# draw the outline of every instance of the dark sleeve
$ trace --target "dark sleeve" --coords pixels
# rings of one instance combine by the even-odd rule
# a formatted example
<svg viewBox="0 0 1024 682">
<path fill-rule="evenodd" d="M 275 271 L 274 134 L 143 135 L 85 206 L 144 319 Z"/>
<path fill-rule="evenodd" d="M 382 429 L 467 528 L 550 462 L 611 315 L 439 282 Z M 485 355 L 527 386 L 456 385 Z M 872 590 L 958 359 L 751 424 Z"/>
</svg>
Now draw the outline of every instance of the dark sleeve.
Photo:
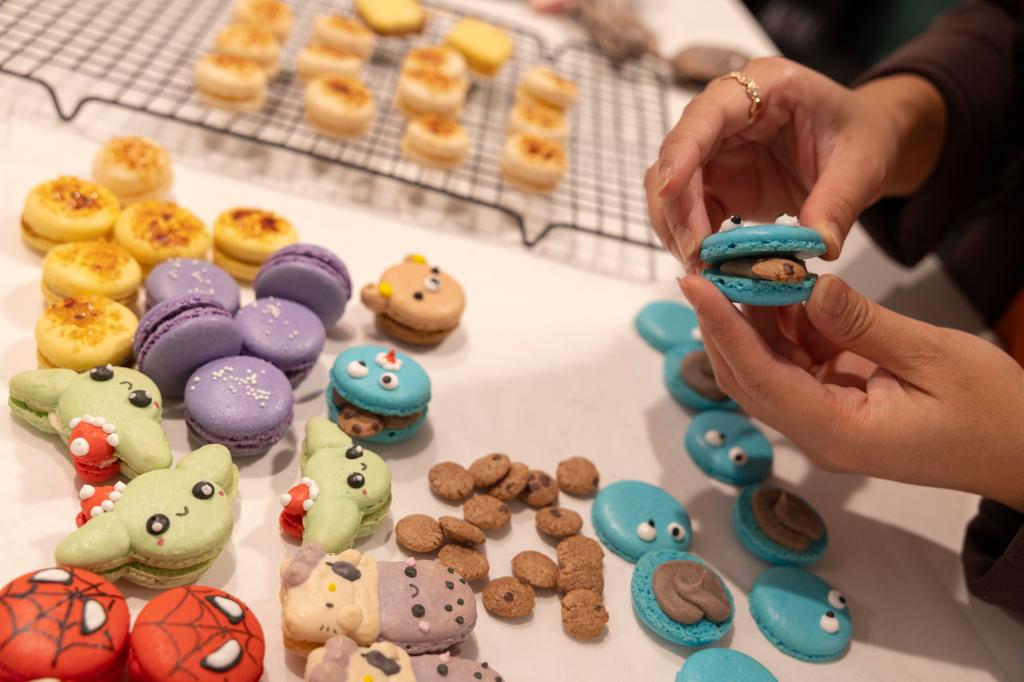
<svg viewBox="0 0 1024 682">
<path fill-rule="evenodd" d="M 978 513 L 968 525 L 962 553 L 962 559 L 966 581 L 969 591 L 980 599 L 997 605 L 1017 614 L 1024 615 L 1024 514 L 992 500 L 982 499 Z"/>
<path fill-rule="evenodd" d="M 947 107 L 946 139 L 935 169 L 913 197 L 883 199 L 863 213 L 861 220 L 873 238 L 892 258 L 905 265 L 913 265 L 938 246 L 950 229 L 970 211 L 998 160 L 1005 151 L 1000 144 L 1009 121 L 1009 112 L 1020 78 L 1014 52 L 1015 41 L 1020 27 L 1019 3 L 972 0 L 953 9 L 935 21 L 928 31 L 896 52 L 861 78 L 859 82 L 902 73 L 913 73 L 930 80 L 942 94 Z"/>
</svg>

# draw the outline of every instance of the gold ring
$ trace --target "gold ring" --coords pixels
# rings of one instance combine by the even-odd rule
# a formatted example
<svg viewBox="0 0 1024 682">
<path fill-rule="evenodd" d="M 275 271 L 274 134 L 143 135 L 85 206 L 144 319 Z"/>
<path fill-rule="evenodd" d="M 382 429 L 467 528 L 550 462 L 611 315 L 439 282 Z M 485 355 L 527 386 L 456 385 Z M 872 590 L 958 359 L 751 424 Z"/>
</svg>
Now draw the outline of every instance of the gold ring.
<svg viewBox="0 0 1024 682">
<path fill-rule="evenodd" d="M 746 126 L 751 125 L 760 111 L 762 103 L 759 88 L 751 76 L 745 72 L 741 71 L 733 71 L 720 78 L 726 80 L 733 79 L 745 87 L 746 93 L 751 102 L 750 104 Z"/>
</svg>

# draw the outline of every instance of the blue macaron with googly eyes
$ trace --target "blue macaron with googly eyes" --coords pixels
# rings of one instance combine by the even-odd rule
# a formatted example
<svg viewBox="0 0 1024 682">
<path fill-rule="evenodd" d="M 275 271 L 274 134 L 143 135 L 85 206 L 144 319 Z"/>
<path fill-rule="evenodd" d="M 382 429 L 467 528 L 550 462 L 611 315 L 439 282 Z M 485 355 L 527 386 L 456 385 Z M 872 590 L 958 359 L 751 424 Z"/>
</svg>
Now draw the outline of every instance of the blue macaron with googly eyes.
<svg viewBox="0 0 1024 682">
<path fill-rule="evenodd" d="M 852 640 L 852 622 L 846 597 L 823 580 L 802 568 L 791 566 L 775 566 L 766 570 L 755 580 L 749 595 L 749 606 L 756 624 L 770 643 L 785 654 L 806 662 L 822 662 L 836 659 L 843 655 Z"/>
<path fill-rule="evenodd" d="M 692 309 L 675 301 L 661 300 L 649 303 L 642 308 L 634 319 L 634 325 L 639 335 L 651 346 L 660 352 L 664 353 L 679 345 L 694 343 L 702 343 L 699 326 L 696 315 Z"/>
<path fill-rule="evenodd" d="M 701 650 L 687 657 L 682 668 L 676 676 L 675 682 L 778 682 L 777 678 L 763 665 L 748 655 L 732 649 L 720 648 L 710 648 Z"/>
<path fill-rule="evenodd" d="M 827 249 L 820 235 L 812 229 L 800 226 L 790 216 L 780 216 L 774 224 L 746 225 L 735 215 L 723 222 L 722 230 L 703 239 L 700 252 L 701 260 L 712 266 L 702 272 L 702 276 L 709 280 L 731 301 L 756 306 L 782 306 L 807 301 L 817 279 L 816 275 L 807 272 L 803 260 L 823 255 Z"/>
<path fill-rule="evenodd" d="M 330 418 L 346 433 L 354 439 L 377 443 L 393 443 L 403 441 L 414 435 L 426 419 L 431 393 L 431 381 L 423 367 L 407 354 L 381 346 L 356 346 L 340 353 L 333 364 L 326 396 Z"/>
<path fill-rule="evenodd" d="M 771 443 L 755 425 L 744 417 L 735 413 L 722 411 L 706 411 L 695 415 L 687 429 L 684 442 L 688 454 L 699 469 L 712 478 L 735 486 L 745 486 L 765 480 L 772 473 L 773 451 Z"/>
<path fill-rule="evenodd" d="M 593 526 L 598 539 L 611 551 L 631 562 L 635 562 L 648 552 L 658 549 L 681 551 L 690 547 L 692 531 L 690 518 L 685 508 L 671 495 L 661 488 L 644 482 L 628 480 L 616 482 L 602 488 L 595 497 L 591 512 Z"/>
<path fill-rule="evenodd" d="M 665 354 L 663 364 L 663 381 L 671 396 L 680 404 L 694 410 L 737 410 L 739 406 L 718 388 L 703 343 L 691 341 L 669 349 Z"/>
<path fill-rule="evenodd" d="M 816 510 L 803 498 L 775 486 L 764 483 L 743 488 L 733 504 L 732 516 L 734 529 L 738 538 L 747 550 L 769 564 L 804 566 L 819 560 L 828 546 L 828 532 L 824 521 Z"/>
</svg>

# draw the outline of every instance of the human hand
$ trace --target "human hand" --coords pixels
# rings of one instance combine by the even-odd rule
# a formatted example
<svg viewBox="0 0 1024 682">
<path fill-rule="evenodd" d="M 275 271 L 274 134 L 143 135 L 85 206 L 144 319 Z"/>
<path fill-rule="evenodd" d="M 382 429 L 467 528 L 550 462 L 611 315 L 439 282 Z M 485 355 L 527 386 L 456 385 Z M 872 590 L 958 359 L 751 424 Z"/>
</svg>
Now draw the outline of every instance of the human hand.
<svg viewBox="0 0 1024 682">
<path fill-rule="evenodd" d="M 786 435 L 818 465 L 828 470 L 857 473 L 909 483 L 975 492 L 1024 512 L 1024 369 L 992 343 L 959 331 L 930 325 L 892 312 L 870 301 L 833 276 L 822 276 L 805 306 L 748 309 L 746 318 L 708 280 L 690 275 L 679 284 L 698 314 L 703 338 L 720 387 L 753 416 Z"/>
</svg>

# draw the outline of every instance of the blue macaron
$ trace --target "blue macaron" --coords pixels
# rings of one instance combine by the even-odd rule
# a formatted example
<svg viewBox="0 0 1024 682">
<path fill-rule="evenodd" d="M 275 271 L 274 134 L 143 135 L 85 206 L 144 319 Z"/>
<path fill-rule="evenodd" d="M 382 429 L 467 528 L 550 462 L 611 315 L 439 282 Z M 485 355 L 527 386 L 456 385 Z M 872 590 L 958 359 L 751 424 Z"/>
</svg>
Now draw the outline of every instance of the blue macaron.
<svg viewBox="0 0 1024 682">
<path fill-rule="evenodd" d="M 845 596 L 823 580 L 801 568 L 790 566 L 774 566 L 764 571 L 755 581 L 749 595 L 749 602 L 751 613 L 758 627 L 771 644 L 787 655 L 808 662 L 822 662 L 835 659 L 843 655 L 852 639 L 852 622 Z"/>
<path fill-rule="evenodd" d="M 671 396 L 682 405 L 697 411 L 708 410 L 735 410 L 739 407 L 732 399 L 718 391 L 717 387 L 709 385 L 703 391 L 688 382 L 684 374 L 684 363 L 691 354 L 698 353 L 705 354 L 703 343 L 692 341 L 670 348 L 664 356 L 663 369 L 663 381 Z M 710 395 L 705 393 L 710 389 Z"/>
<path fill-rule="evenodd" d="M 827 548 L 828 535 L 825 523 L 816 510 L 800 497 L 766 484 L 744 487 L 734 502 L 732 514 L 734 529 L 739 540 L 753 554 L 769 564 L 805 566 L 818 560 Z"/>
<path fill-rule="evenodd" d="M 743 416 L 731 412 L 719 411 L 705 411 L 694 416 L 685 434 L 685 447 L 692 460 L 700 470 L 712 478 L 733 485 L 744 486 L 762 481 L 772 474 L 773 450 L 771 443 L 755 425 Z"/>
<path fill-rule="evenodd" d="M 344 351 L 337 356 L 332 368 L 326 396 L 330 417 L 351 437 L 369 442 L 399 442 L 408 439 L 418 430 L 425 420 L 431 395 L 431 384 L 429 376 L 421 365 L 408 355 L 382 346 L 357 346 Z"/>
<path fill-rule="evenodd" d="M 608 549 L 629 561 L 635 562 L 648 552 L 658 549 L 677 551 L 686 550 L 690 547 L 692 531 L 690 518 L 685 508 L 671 495 L 661 488 L 644 482 L 628 480 L 615 482 L 601 489 L 595 497 L 591 512 L 594 529 L 599 539 Z"/>
<path fill-rule="evenodd" d="M 735 650 L 723 648 L 711 648 L 699 651 L 687 657 L 682 668 L 675 678 L 675 682 L 778 682 L 776 677 L 758 661 L 744 653 Z"/>
<path fill-rule="evenodd" d="M 644 306 L 634 319 L 634 325 L 638 333 L 647 343 L 660 352 L 664 353 L 676 346 L 693 343 L 701 343 L 700 331 L 696 315 L 692 309 L 677 302 L 663 300 L 652 302 Z"/>
<path fill-rule="evenodd" d="M 731 592 L 714 570 L 699 557 L 690 553 L 666 550 L 655 550 L 646 554 L 638 561 L 633 573 L 631 584 L 632 603 L 637 617 L 655 634 L 673 643 L 685 646 L 703 646 L 719 640 L 731 629 L 735 608 Z M 681 564 L 673 562 L 688 562 L 707 569 L 702 580 L 696 581 L 687 573 L 672 574 L 672 569 Z M 669 607 L 673 601 L 678 604 L 681 600 L 696 620 L 686 623 L 669 614 L 674 610 Z M 717 584 L 724 599 L 713 597 L 704 587 L 706 580 Z M 657 576 L 658 569 L 667 564 L 668 575 Z"/>
<path fill-rule="evenodd" d="M 731 301 L 756 306 L 782 306 L 807 301 L 818 276 L 809 273 L 799 281 L 777 281 L 723 271 L 723 263 L 744 259 L 783 258 L 791 260 L 800 260 L 823 255 L 827 249 L 819 233 L 805 227 L 775 224 L 736 227 L 713 234 L 704 239 L 701 246 L 701 259 L 712 266 L 701 274 L 718 287 Z"/>
</svg>

